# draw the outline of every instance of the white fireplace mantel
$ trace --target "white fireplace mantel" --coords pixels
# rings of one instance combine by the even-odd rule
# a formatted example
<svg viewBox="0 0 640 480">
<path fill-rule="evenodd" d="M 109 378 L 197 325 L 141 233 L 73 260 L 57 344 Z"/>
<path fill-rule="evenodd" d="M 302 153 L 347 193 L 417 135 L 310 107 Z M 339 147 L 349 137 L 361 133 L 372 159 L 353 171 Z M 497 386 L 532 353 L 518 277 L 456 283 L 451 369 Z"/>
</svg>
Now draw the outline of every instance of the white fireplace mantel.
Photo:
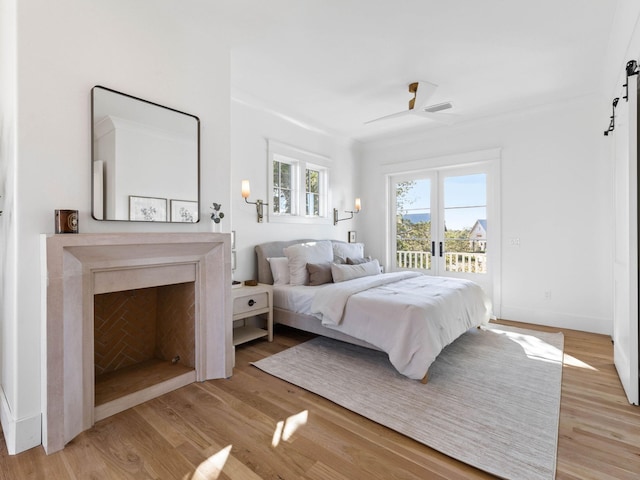
<svg viewBox="0 0 640 480">
<path fill-rule="evenodd" d="M 196 313 L 196 380 L 203 381 L 208 379 L 229 377 L 232 373 L 232 357 L 231 258 L 230 235 L 217 233 L 116 233 L 112 234 L 72 234 L 42 235 L 43 310 L 46 334 L 46 351 L 43 381 L 44 400 L 43 411 L 43 446 L 47 453 L 55 452 L 94 423 L 93 372 L 93 297 L 95 293 L 165 285 L 184 281 L 184 271 L 195 271 Z"/>
</svg>

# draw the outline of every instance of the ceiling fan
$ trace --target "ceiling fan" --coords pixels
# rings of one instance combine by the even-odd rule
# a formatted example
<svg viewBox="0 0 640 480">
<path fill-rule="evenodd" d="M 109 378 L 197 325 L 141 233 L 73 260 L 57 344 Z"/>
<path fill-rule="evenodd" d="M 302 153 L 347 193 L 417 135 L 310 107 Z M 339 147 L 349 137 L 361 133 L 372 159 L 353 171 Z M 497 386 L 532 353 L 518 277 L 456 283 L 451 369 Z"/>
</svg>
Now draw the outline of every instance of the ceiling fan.
<svg viewBox="0 0 640 480">
<path fill-rule="evenodd" d="M 432 83 L 424 81 L 420 81 L 409 84 L 408 88 L 409 92 L 415 95 L 409 102 L 409 109 L 404 111 L 388 115 L 365 122 L 367 124 L 378 121 L 410 115 L 415 115 L 449 125 L 455 123 L 457 116 L 455 115 L 441 112 L 453 107 L 452 102 L 446 102 L 429 105 L 429 100 L 435 92 L 438 86 Z"/>
</svg>

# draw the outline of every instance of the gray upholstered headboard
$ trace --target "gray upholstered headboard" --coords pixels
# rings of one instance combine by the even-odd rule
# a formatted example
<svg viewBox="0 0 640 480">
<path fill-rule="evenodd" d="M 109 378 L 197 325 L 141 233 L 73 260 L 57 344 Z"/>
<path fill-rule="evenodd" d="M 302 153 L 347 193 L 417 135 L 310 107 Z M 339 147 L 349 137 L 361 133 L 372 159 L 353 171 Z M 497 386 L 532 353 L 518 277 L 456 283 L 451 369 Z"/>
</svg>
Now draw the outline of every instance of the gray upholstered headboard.
<svg viewBox="0 0 640 480">
<path fill-rule="evenodd" d="M 283 249 L 289 246 L 307 242 L 316 241 L 319 239 L 296 239 L 298 240 L 266 242 L 255 246 L 255 250 L 257 259 L 258 282 L 268 284 L 273 284 L 273 277 L 271 271 L 270 265 L 267 259 L 271 257 L 284 257 Z M 347 243 L 337 240 L 331 240 L 332 242 Z"/>
</svg>

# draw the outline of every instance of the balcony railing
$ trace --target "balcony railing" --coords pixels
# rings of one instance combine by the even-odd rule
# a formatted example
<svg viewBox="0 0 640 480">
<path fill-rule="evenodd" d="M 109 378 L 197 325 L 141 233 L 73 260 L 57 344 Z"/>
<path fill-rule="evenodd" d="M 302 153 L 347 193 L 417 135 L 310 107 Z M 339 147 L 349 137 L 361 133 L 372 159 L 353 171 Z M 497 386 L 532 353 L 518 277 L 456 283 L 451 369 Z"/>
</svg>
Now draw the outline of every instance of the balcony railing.
<svg viewBox="0 0 640 480">
<path fill-rule="evenodd" d="M 487 273 L 486 253 L 454 252 L 445 252 L 445 263 L 446 271 L 455 272 L 478 273 Z M 432 265 L 430 252 L 416 251 L 397 251 L 397 267 L 411 269 L 431 269 Z"/>
</svg>

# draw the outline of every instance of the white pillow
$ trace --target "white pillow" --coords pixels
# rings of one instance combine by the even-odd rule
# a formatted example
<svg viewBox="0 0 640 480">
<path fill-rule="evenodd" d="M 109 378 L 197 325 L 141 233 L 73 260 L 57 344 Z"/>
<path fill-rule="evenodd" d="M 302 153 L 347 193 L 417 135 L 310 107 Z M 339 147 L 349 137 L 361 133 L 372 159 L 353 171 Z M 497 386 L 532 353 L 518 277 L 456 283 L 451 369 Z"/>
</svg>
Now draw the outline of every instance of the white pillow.
<svg viewBox="0 0 640 480">
<path fill-rule="evenodd" d="M 267 259 L 270 265 L 272 274 L 274 281 L 274 285 L 284 285 L 289 284 L 289 270 L 288 259 L 285 257 L 271 257 Z"/>
<path fill-rule="evenodd" d="M 354 243 L 332 242 L 333 254 L 334 256 L 343 260 L 343 264 L 347 258 L 360 258 L 364 257 L 364 243 Z"/>
<path fill-rule="evenodd" d="M 371 260 L 372 261 L 356 265 L 351 265 L 331 264 L 331 270 L 334 283 L 345 281 L 366 276 L 376 275 L 380 274 L 380 265 L 378 259 Z"/>
<path fill-rule="evenodd" d="M 373 260 L 371 256 L 359 258 L 354 258 L 348 257 L 346 260 L 346 264 L 351 265 L 361 264 L 364 263 L 369 262 Z"/>
<path fill-rule="evenodd" d="M 307 285 L 309 282 L 309 276 L 307 268 L 307 263 L 311 263 L 316 264 L 326 262 L 331 262 L 333 259 L 333 251 L 330 241 L 317 241 L 301 244 L 297 244 L 284 248 L 283 251 L 288 260 L 289 268 L 289 283 L 292 285 Z"/>
</svg>

